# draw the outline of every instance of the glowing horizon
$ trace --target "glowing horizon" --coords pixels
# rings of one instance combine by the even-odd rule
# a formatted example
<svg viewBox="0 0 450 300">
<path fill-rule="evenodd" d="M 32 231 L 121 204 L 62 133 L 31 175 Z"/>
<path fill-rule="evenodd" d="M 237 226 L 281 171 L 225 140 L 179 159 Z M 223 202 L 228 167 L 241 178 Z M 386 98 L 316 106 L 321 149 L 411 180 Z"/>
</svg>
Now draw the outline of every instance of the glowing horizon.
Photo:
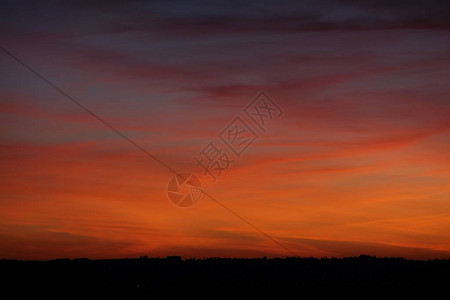
<svg viewBox="0 0 450 300">
<path fill-rule="evenodd" d="M 160 2 L 149 5 L 138 3 L 125 7 L 85 3 L 77 10 L 71 2 L 56 10 L 45 7 L 2 4 L 0 44 L 174 170 L 196 174 L 209 194 L 300 256 L 339 257 L 363 254 L 421 259 L 450 258 L 450 117 L 450 45 L 448 20 L 441 16 L 439 6 L 430 6 L 426 21 L 415 23 L 422 15 L 422 10 L 393 6 L 387 15 L 385 5 L 318 2 L 306 8 L 284 2 L 272 14 L 244 5 L 239 13 L 216 4 L 184 6 L 181 0 L 170 6 Z M 68 257 L 110 258 L 178 255 L 189 257 L 273 257 L 291 255 L 205 196 L 192 208 L 178 209 L 167 200 L 166 187 L 173 174 L 62 96 L 35 75 L 0 51 L 0 99 L 1 145 L 0 258 L 45 259 Z M 192 159 L 212 140 L 225 149 L 218 135 L 238 115 L 251 125 L 259 137 L 214 183 Z M 285 112 L 262 132 L 242 111 L 263 89 Z"/>
</svg>

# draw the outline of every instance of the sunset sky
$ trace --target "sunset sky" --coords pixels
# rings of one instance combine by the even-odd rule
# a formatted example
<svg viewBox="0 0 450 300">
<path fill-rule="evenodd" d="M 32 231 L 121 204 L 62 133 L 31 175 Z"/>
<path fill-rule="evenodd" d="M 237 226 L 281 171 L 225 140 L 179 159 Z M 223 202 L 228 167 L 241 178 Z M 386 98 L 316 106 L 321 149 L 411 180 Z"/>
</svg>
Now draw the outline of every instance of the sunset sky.
<svg viewBox="0 0 450 300">
<path fill-rule="evenodd" d="M 364 254 L 422 259 L 450 257 L 450 4 L 446 1 L 252 1 L 139 1 L 129 4 L 118 1 L 2 1 L 0 5 L 0 45 L 173 169 L 197 175 L 207 193 L 300 256 L 339 257 Z M 0 176 L 0 258 L 47 259 L 66 257 L 112 258 L 177 255 L 188 257 L 275 257 L 293 255 L 204 195 L 194 207 L 178 208 L 170 203 L 165 192 L 172 173 L 70 101 L 0 49 Z M 259 136 L 240 157 L 234 156 L 219 139 L 220 132 L 236 117 L 241 117 Z M 235 162 L 213 182 L 196 164 L 194 157 L 211 142 L 224 149 Z M 285 111 L 282 116 L 270 121 L 264 133 L 242 111 L 263 90 Z"/>
</svg>

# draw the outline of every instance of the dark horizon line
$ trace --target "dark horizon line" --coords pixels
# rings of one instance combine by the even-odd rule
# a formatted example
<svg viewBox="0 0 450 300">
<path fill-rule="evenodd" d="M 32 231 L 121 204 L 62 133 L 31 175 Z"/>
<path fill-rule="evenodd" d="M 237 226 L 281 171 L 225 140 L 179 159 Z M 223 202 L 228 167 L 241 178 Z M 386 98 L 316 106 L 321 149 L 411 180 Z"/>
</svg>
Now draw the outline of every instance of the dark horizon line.
<svg viewBox="0 0 450 300">
<path fill-rule="evenodd" d="M 9 261 L 32 262 L 42 262 L 65 261 L 104 261 L 135 260 L 151 260 L 174 261 L 204 260 L 346 260 L 351 259 L 370 260 L 368 259 L 377 260 L 384 260 L 388 259 L 393 260 L 416 261 L 450 261 L 450 258 L 439 258 L 417 259 L 410 259 L 403 257 L 388 256 L 378 257 L 374 255 L 361 254 L 358 256 L 328 257 L 315 257 L 311 256 L 309 257 L 295 256 L 273 257 L 269 257 L 265 256 L 261 257 L 221 257 L 217 256 L 205 257 L 184 257 L 180 255 L 179 256 L 151 257 L 146 256 L 117 258 L 104 258 L 96 259 L 84 257 L 68 258 L 65 257 L 52 259 L 22 259 L 0 258 L 0 262 Z"/>
</svg>

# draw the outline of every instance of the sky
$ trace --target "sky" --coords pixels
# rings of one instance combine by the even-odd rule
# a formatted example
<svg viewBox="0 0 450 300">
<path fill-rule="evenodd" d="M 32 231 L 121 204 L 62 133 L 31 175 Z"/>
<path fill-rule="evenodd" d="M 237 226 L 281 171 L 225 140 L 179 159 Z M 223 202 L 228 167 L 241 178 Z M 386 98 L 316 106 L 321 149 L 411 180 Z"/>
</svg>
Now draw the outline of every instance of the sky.
<svg viewBox="0 0 450 300">
<path fill-rule="evenodd" d="M 5 49 L 175 171 L 197 175 L 204 190 L 218 202 L 204 196 L 190 208 L 178 208 L 168 200 L 167 187 L 173 173 L 86 112 L 0 49 L 0 259 L 108 258 L 179 255 L 186 257 L 281 257 L 285 256 L 342 257 L 363 254 L 417 259 L 450 258 L 450 4 L 446 1 L 318 1 L 107 1 L 2 1 L 0 5 L 0 46 Z M 237 116 L 258 137 L 237 157 L 219 136 Z M 263 90 L 282 111 L 261 130 L 244 111 Z M 211 142 L 234 161 L 214 180 L 194 161 Z M 263 234 L 244 221 L 256 226 Z"/>
</svg>

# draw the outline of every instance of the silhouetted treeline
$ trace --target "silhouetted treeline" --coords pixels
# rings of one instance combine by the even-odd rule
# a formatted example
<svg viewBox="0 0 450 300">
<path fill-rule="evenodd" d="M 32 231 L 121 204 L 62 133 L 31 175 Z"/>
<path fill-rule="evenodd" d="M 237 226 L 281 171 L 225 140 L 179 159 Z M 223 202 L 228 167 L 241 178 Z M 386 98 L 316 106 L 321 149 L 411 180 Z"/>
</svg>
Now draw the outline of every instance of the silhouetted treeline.
<svg viewBox="0 0 450 300">
<path fill-rule="evenodd" d="M 450 278 L 450 260 L 415 261 L 398 258 L 378 258 L 367 256 L 337 259 L 294 258 L 274 259 L 235 259 L 219 258 L 182 260 L 178 256 L 166 259 L 142 257 L 134 259 L 100 260 L 78 259 L 61 259 L 49 261 L 30 261 L 0 260 L 0 268 L 2 275 L 2 290 L 13 290 L 17 293 L 26 292 L 44 293 L 55 292 L 70 293 L 85 292 L 118 293 L 152 295 L 163 293 L 167 295 L 232 295 L 251 296 L 295 293 L 295 295 L 312 291 L 316 295 L 345 292 L 369 294 L 396 291 L 409 294 L 419 290 L 432 292 L 449 286 Z"/>
</svg>

